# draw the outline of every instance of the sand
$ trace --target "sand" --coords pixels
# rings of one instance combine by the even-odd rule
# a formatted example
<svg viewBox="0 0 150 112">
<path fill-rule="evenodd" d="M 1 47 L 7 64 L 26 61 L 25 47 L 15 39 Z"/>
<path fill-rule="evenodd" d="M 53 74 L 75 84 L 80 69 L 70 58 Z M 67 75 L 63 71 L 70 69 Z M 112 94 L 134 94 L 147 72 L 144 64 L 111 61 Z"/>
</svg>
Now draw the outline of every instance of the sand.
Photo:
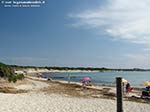
<svg viewBox="0 0 150 112">
<path fill-rule="evenodd" d="M 29 79 L 27 80 L 32 82 L 33 83 L 18 85 L 15 87 L 18 89 L 22 89 L 29 90 L 29 92 L 20 94 L 8 94 L 0 93 L 0 102 L 1 106 L 0 107 L 0 112 L 116 112 L 116 100 L 106 99 L 98 98 L 74 97 L 69 95 L 63 94 L 57 94 L 55 93 L 49 94 L 46 92 L 40 90 L 43 88 L 47 88 L 52 85 L 43 81 L 37 81 Z M 124 101 L 124 112 L 149 112 L 150 108 L 150 104 L 139 103 L 128 101 Z"/>
<path fill-rule="evenodd" d="M 30 79 L 26 79 L 31 82 L 33 83 L 29 83 L 24 85 L 25 84 L 15 86 L 16 89 L 27 90 L 33 90 L 31 91 L 37 90 L 48 87 L 49 85 L 45 83 L 39 81 L 35 81 Z"/>
<path fill-rule="evenodd" d="M 83 98 L 69 97 L 61 95 L 49 95 L 42 93 L 26 93 L 24 94 L 0 94 L 0 102 L 1 100 L 0 112 L 116 112 L 116 105 L 114 100 L 102 99 L 96 99 L 92 98 L 88 99 Z M 124 112 L 149 112 L 150 108 L 150 105 L 148 104 L 144 104 L 132 102 L 124 102 Z"/>
</svg>

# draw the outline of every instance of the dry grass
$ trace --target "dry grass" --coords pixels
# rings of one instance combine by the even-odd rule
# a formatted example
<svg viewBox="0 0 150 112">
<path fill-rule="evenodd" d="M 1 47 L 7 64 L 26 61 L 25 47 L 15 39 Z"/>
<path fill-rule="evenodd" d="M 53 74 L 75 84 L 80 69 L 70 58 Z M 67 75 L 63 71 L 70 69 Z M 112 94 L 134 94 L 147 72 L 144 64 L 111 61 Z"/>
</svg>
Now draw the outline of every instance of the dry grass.
<svg viewBox="0 0 150 112">
<path fill-rule="evenodd" d="M 85 89 L 80 86 L 81 85 L 73 84 L 62 83 L 55 81 L 47 81 L 47 82 L 50 86 L 47 88 L 42 89 L 42 91 L 47 93 L 48 94 L 54 94 L 52 93 L 59 94 L 63 94 L 74 97 L 90 98 L 104 98 L 109 99 L 116 100 L 116 95 L 113 93 L 109 92 L 109 89 L 111 88 L 104 88 L 101 90 L 89 88 L 85 88 Z M 130 101 L 142 103 L 146 103 L 150 104 L 150 100 L 147 100 L 135 97 L 124 97 L 125 102 L 126 101 Z"/>
<path fill-rule="evenodd" d="M 0 92 L 3 93 L 15 94 L 22 93 L 26 93 L 28 91 L 22 90 L 18 90 L 14 88 L 10 87 L 0 87 Z"/>
<path fill-rule="evenodd" d="M 21 81 L 18 81 L 15 83 L 12 82 L 10 83 L 6 81 L 2 83 L 0 83 L 0 93 L 8 93 L 13 94 L 24 93 L 29 92 L 24 90 L 19 90 L 13 87 L 19 85 L 24 84 L 31 83 L 25 79 Z"/>
<path fill-rule="evenodd" d="M 88 88 L 84 88 L 81 86 L 76 84 L 72 84 L 62 83 L 55 81 L 57 82 L 53 81 L 55 82 L 51 81 L 48 81 L 48 84 L 51 85 L 47 88 L 42 89 L 42 91 L 43 91 L 49 94 L 54 94 L 52 93 L 59 94 L 63 94 L 75 97 L 79 97 L 88 98 L 92 97 L 95 98 L 100 98 L 107 95 L 104 95 L 109 91 L 107 90 L 106 92 L 106 89 L 100 90 Z"/>
</svg>

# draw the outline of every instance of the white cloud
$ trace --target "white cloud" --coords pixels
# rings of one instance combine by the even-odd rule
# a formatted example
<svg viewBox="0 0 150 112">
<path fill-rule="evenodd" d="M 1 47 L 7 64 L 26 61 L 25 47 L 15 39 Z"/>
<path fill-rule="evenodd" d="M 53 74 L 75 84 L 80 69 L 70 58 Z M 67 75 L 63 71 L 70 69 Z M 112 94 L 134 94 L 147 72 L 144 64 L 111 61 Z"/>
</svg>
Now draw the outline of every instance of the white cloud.
<svg viewBox="0 0 150 112">
<path fill-rule="evenodd" d="M 150 57 L 150 54 L 129 54 L 125 56 L 129 59 L 135 62 L 138 62 L 142 64 L 142 63 L 148 62 L 149 63 L 150 60 L 149 56 Z M 141 62 L 143 62 L 141 63 Z"/>
<path fill-rule="evenodd" d="M 118 61 L 117 59 L 115 64 L 117 64 L 116 67 L 117 65 L 119 69 L 119 66 L 123 68 L 149 68 L 150 64 L 149 61 L 150 63 L 150 57 L 149 59 L 150 55 L 150 54 L 146 53 L 145 54 L 141 53 L 132 53 L 128 54 L 124 54 L 122 57 L 123 59 Z M 114 63 L 114 60 L 113 61 Z"/>
<path fill-rule="evenodd" d="M 101 4 L 100 6 L 90 10 L 85 10 L 78 13 L 73 13 L 69 15 L 72 18 L 77 21 L 76 22 L 72 24 L 77 27 L 80 26 L 86 27 L 102 31 L 109 36 L 114 38 L 117 39 L 127 40 L 128 41 L 134 43 L 149 45 L 150 43 L 150 0 L 106 0 L 106 3 L 102 6 Z"/>
</svg>

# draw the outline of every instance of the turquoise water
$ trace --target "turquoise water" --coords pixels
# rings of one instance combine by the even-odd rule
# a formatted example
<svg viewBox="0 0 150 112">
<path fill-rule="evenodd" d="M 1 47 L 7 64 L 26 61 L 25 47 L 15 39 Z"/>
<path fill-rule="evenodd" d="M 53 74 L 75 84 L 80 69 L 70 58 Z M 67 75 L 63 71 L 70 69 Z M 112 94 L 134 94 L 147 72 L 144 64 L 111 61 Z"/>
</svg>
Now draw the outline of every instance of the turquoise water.
<svg viewBox="0 0 150 112">
<path fill-rule="evenodd" d="M 67 72 L 65 73 L 43 73 L 43 77 L 47 78 L 50 77 L 53 79 L 62 80 L 67 80 L 67 78 L 68 74 L 72 75 L 71 76 L 71 81 L 80 82 L 81 82 L 82 78 L 86 76 L 90 77 L 94 83 L 101 85 L 114 85 L 115 79 L 117 77 L 122 77 L 129 81 L 133 87 L 141 87 L 140 84 L 145 81 L 150 81 L 150 72 L 85 72 L 73 73 L 67 73 Z"/>
</svg>

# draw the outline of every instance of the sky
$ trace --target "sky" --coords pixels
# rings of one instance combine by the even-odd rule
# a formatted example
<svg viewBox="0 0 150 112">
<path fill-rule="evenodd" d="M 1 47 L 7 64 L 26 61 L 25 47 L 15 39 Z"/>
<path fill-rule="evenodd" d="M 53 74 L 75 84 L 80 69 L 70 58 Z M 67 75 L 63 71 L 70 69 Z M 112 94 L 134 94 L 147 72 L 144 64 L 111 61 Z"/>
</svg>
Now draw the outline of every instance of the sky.
<svg viewBox="0 0 150 112">
<path fill-rule="evenodd" d="M 0 61 L 9 64 L 21 65 L 42 66 L 58 66 L 62 67 L 66 66 L 71 67 L 98 67 L 121 68 L 150 68 L 150 6 L 150 1 L 148 0 L 127 0 L 45 0 L 45 4 L 40 7 L 34 8 L 25 8 L 21 7 L 19 8 L 7 8 L 0 4 Z"/>
</svg>

